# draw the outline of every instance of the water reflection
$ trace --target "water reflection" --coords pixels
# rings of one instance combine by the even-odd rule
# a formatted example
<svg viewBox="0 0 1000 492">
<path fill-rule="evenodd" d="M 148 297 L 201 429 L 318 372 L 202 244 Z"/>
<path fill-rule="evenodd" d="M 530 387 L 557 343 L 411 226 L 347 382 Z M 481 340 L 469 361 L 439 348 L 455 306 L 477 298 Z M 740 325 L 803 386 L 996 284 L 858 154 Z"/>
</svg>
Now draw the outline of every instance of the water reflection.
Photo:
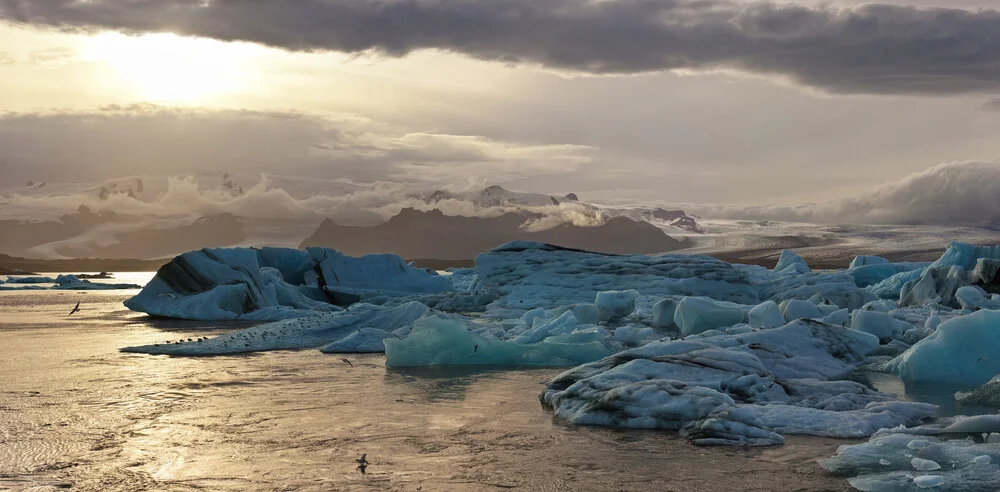
<svg viewBox="0 0 1000 492">
<path fill-rule="evenodd" d="M 422 400 L 430 403 L 441 401 L 460 401 L 466 399 L 468 389 L 474 385 L 482 384 L 491 381 L 502 380 L 512 374 L 512 368 L 508 366 L 478 365 L 476 366 L 446 366 L 432 367 L 386 368 L 384 380 L 387 386 L 400 385 L 410 386 L 418 393 L 422 395 Z M 539 382 L 547 380 L 551 375 L 552 371 L 526 368 L 517 371 L 521 374 L 539 373 Z"/>
<path fill-rule="evenodd" d="M 954 394 L 959 391 L 967 391 L 974 388 L 959 385 L 935 383 L 906 383 L 894 374 L 869 371 L 859 371 L 851 375 L 851 379 L 857 381 L 879 391 L 896 395 L 902 400 L 930 403 L 938 406 L 939 408 L 935 415 L 939 417 L 946 417 L 958 415 L 981 415 L 997 413 L 997 408 L 975 405 L 963 405 L 955 400 Z"/>
</svg>

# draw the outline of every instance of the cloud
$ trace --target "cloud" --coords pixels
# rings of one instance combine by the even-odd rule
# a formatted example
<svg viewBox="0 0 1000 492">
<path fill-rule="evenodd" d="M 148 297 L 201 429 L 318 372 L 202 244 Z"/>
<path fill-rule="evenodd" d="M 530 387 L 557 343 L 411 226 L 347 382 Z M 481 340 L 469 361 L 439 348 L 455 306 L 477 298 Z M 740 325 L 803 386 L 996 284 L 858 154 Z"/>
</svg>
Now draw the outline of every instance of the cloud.
<svg viewBox="0 0 1000 492">
<path fill-rule="evenodd" d="M 288 1 L 102 0 L 0 0 L 0 20 L 73 30 L 104 28 L 139 32 L 168 31 L 229 41 L 248 41 L 290 50 L 309 51 L 323 50 L 401 56 L 419 49 L 437 49 L 504 63 L 535 64 L 559 70 L 598 74 L 623 74 L 678 69 L 698 70 L 727 69 L 784 77 L 835 93 L 915 94 L 1000 93 L 1000 11 L 991 9 L 925 8 L 891 4 L 869 4 L 843 7 L 732 0 L 491 0 L 292 0 Z"/>
<path fill-rule="evenodd" d="M 982 109 L 988 111 L 996 111 L 1000 112 L 1000 98 L 994 99 L 988 101 L 981 106 Z"/>
<path fill-rule="evenodd" d="M 297 113 L 225 110 L 174 109 L 148 105 L 114 106 L 88 111 L 0 114 L 0 143 L 4 168 L 3 185 L 19 185 L 27 181 L 93 182 L 125 175 L 183 174 L 208 170 L 257 174 L 277 170 L 285 174 L 346 179 L 362 182 L 399 181 L 434 187 L 478 177 L 501 183 L 514 179 L 570 172 L 590 160 L 591 147 L 572 145 L 524 144 L 473 136 L 407 131 L 350 115 L 323 116 Z"/>
<path fill-rule="evenodd" d="M 16 59 L 11 53 L 4 51 L 0 51 L 0 66 L 5 65 L 11 65 L 16 63 Z"/>
<path fill-rule="evenodd" d="M 75 52 L 71 48 L 65 47 L 55 47 L 46 49 L 31 51 L 28 56 L 29 63 L 41 65 L 51 65 L 63 63 L 75 56 Z"/>
<path fill-rule="evenodd" d="M 969 225 L 994 224 L 1000 223 L 1000 161 L 990 162 L 959 162 L 940 164 L 925 171 L 913 174 L 893 183 L 886 184 L 869 193 L 828 203 L 785 206 L 751 206 L 682 204 L 687 211 L 715 218 L 831 223 Z"/>
</svg>

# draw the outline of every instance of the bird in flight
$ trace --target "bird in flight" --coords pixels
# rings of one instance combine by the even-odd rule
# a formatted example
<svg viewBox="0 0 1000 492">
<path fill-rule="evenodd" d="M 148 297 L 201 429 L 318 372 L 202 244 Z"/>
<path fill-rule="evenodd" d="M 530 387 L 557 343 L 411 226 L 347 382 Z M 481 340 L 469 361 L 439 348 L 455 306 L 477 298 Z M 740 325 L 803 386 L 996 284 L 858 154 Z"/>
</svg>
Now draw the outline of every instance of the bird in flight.
<svg viewBox="0 0 1000 492">
<path fill-rule="evenodd" d="M 346 358 L 342 358 L 342 361 L 346 363 L 350 366 L 353 367 L 353 363 L 348 359 Z"/>
<path fill-rule="evenodd" d="M 69 314 L 70 315 L 80 311 L 80 302 L 78 302 L 74 308 L 73 308 Z"/>
<path fill-rule="evenodd" d="M 479 344 L 475 344 L 474 347 L 474 353 L 478 351 Z"/>
</svg>

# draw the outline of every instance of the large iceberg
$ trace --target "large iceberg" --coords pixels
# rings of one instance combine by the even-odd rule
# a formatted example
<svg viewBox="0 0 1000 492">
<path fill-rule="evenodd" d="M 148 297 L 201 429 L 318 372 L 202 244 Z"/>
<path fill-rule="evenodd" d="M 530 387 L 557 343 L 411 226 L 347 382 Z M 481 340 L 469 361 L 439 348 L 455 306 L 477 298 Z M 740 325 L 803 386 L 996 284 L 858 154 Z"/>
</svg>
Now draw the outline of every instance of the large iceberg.
<svg viewBox="0 0 1000 492">
<path fill-rule="evenodd" d="M 449 279 L 408 265 L 397 255 L 369 255 L 359 258 L 349 257 L 333 250 L 318 248 L 301 251 L 284 248 L 249 249 L 245 248 L 207 248 L 182 254 L 163 266 L 140 293 L 124 303 L 128 308 L 157 316 L 201 320 L 249 320 L 268 321 L 307 316 L 341 310 L 335 303 L 348 304 L 368 298 L 436 293 L 451 290 Z"/>
<path fill-rule="evenodd" d="M 811 320 L 798 320 L 779 328 L 650 343 L 568 371 L 550 381 L 540 397 L 543 404 L 552 409 L 556 418 L 576 424 L 679 430 L 697 444 L 765 445 L 782 443 L 780 433 L 851 437 L 865 437 L 884 427 L 918 423 L 932 414 L 937 407 L 928 404 L 893 401 L 892 397 L 850 381 L 839 381 L 878 347 L 878 339 L 868 334 Z"/>
<path fill-rule="evenodd" d="M 908 382 L 931 382 L 948 383 L 967 388 L 978 386 L 987 382 L 1000 371 L 1000 312 L 985 310 L 943 321 L 933 333 L 888 363 L 885 368 Z"/>
<path fill-rule="evenodd" d="M 745 273 L 730 264 L 710 257 L 695 255 L 664 255 L 658 256 L 597 254 L 538 243 L 515 241 L 493 249 L 476 257 L 477 288 L 495 292 L 498 299 L 489 306 L 487 315 L 510 318 L 535 308 L 551 309 L 560 306 L 593 301 L 598 292 L 635 290 L 638 294 L 637 305 L 647 306 L 667 296 L 704 296 L 719 300 L 750 304 L 759 302 L 758 293 Z"/>
</svg>

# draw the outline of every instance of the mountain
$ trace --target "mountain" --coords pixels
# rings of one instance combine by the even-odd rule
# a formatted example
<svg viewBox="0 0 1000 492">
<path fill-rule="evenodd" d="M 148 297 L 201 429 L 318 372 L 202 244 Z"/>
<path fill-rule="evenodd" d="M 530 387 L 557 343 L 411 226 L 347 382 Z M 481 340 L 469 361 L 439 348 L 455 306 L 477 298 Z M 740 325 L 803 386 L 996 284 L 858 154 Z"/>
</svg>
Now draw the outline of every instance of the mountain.
<svg viewBox="0 0 1000 492">
<path fill-rule="evenodd" d="M 448 216 L 436 209 L 425 212 L 407 207 L 387 222 L 379 225 L 363 227 L 338 225 L 327 218 L 315 232 L 301 243 L 300 247 L 322 246 L 336 249 L 350 255 L 391 252 L 407 258 L 429 258 L 447 260 L 471 259 L 481 252 L 513 240 L 528 240 L 605 253 L 659 253 L 684 248 L 688 243 L 671 238 L 656 226 L 624 217 L 614 217 L 597 226 L 586 227 L 565 223 L 546 230 L 532 231 L 522 228 L 535 216 L 523 213 L 507 213 L 493 218 Z"/>
<path fill-rule="evenodd" d="M 61 215 L 58 220 L 40 221 L 16 220 L 0 220 L 0 252 L 15 255 L 22 255 L 32 247 L 52 242 L 64 240 L 77 236 L 93 228 L 105 223 L 114 222 L 120 218 L 113 212 L 105 211 L 97 213 L 92 212 L 88 207 L 81 205 L 75 213 Z"/>
<path fill-rule="evenodd" d="M 208 247 L 220 247 L 229 246 L 239 243 L 245 239 L 240 219 L 230 214 L 219 214 L 200 218 L 191 223 L 164 227 L 148 227 L 114 233 L 114 241 L 104 245 L 102 241 L 77 242 L 55 245 L 52 249 L 61 256 L 76 258 L 93 258 L 116 259 L 139 258 L 143 259 L 170 257 L 188 251 Z"/>
</svg>

